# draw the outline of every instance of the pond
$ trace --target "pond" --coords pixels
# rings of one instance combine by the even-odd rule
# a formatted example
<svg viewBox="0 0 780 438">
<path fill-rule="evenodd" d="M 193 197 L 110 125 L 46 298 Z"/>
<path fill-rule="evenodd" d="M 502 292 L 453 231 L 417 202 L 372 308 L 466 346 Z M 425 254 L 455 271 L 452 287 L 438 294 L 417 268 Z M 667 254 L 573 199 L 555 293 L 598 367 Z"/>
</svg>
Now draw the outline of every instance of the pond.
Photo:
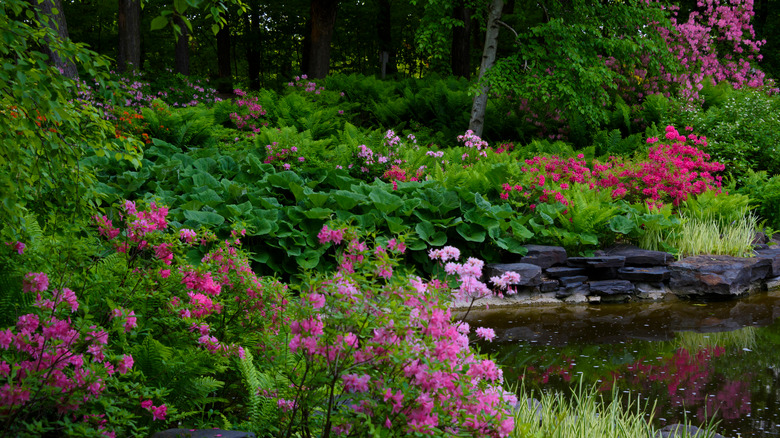
<svg viewBox="0 0 780 438">
<path fill-rule="evenodd" d="M 708 303 L 683 301 L 642 303 L 505 308 L 469 311 L 466 321 L 473 327 L 492 327 L 498 336 L 493 342 L 480 345 L 481 350 L 503 365 L 505 379 L 510 383 L 523 381 L 528 389 L 568 391 L 582 377 L 585 383 L 598 386 L 607 399 L 614 385 L 633 400 L 639 399 L 655 405 L 654 422 L 659 427 L 688 420 L 697 426 L 706 419 L 719 421 L 717 432 L 730 437 L 767 437 L 780 435 L 780 293 L 763 293 L 733 301 Z"/>
</svg>

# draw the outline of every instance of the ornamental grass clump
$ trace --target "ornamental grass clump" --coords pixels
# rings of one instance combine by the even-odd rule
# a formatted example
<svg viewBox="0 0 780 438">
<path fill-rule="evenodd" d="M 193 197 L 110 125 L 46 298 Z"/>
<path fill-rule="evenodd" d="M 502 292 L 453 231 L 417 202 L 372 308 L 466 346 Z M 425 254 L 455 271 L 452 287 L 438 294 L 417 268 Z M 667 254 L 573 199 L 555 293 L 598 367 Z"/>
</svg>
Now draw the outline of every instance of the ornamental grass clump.
<svg viewBox="0 0 780 438">
<path fill-rule="evenodd" d="M 616 387 L 612 388 L 611 396 L 607 401 L 596 387 L 586 388 L 581 380 L 569 396 L 559 392 L 530 393 L 527 400 L 518 404 L 517 415 L 517 425 L 512 435 L 516 438 L 590 438 L 595 437 L 616 438 L 655 437 L 658 433 L 651 424 L 653 415 L 645 414 L 654 407 L 630 399 L 626 400 Z M 704 438 L 714 436 L 714 423 L 708 423 L 694 433 L 685 426 L 678 428 L 675 436 L 682 438 Z"/>
<path fill-rule="evenodd" d="M 669 244 L 679 250 L 679 257 L 703 254 L 722 255 L 729 255 L 737 257 L 749 257 L 752 253 L 752 244 L 757 226 L 757 217 L 745 209 L 741 213 L 740 217 L 732 222 L 724 224 L 719 218 L 712 216 L 703 218 L 687 217 L 681 214 L 681 223 L 679 232 L 675 233 Z"/>
</svg>

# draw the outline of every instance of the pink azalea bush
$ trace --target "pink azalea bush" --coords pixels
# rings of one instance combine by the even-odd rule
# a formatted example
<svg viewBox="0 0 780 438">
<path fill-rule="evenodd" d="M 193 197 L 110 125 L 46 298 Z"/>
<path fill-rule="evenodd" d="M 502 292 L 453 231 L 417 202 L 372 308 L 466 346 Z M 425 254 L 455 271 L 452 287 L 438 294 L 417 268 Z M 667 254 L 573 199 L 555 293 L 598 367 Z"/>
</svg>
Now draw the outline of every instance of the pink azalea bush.
<svg viewBox="0 0 780 438">
<path fill-rule="evenodd" d="M 437 279 L 428 281 L 397 271 L 397 261 L 406 248 L 400 240 L 392 239 L 385 244 L 377 242 L 371 248 L 354 229 L 324 226 L 320 233 L 320 241 L 336 247 L 340 263 L 337 273 L 315 275 L 301 285 L 299 303 L 287 305 L 284 317 L 287 323 L 267 332 L 261 356 L 254 361 L 260 371 L 270 375 L 281 371 L 288 383 L 265 393 L 280 409 L 280 423 L 290 430 L 302 428 L 317 430 L 319 434 L 364 436 L 371 430 L 380 430 L 389 436 L 460 434 L 472 436 L 506 436 L 515 428 L 511 409 L 517 398 L 503 389 L 502 372 L 493 361 L 479 357 L 469 347 L 469 325 L 454 323 L 447 305 L 452 293 L 479 295 L 491 292 L 472 288 L 468 283 L 476 284 L 475 276 L 481 275 L 481 263 L 475 259 L 460 265 L 461 276 L 452 280 L 459 285 L 456 292 Z M 431 252 L 455 263 L 460 253 L 453 247 Z M 277 358 L 288 358 L 283 368 L 273 364 Z M 493 338 L 489 330 L 480 330 L 478 336 Z"/>
<path fill-rule="evenodd" d="M 725 168 L 723 164 L 709 161 L 710 156 L 701 149 L 707 146 L 706 139 L 692 134 L 684 135 L 672 126 L 667 126 L 663 140 L 650 137 L 647 141 L 650 145 L 646 160 L 630 162 L 614 157 L 605 163 L 594 162 L 589 166 L 582 154 L 575 158 L 563 159 L 556 156 L 527 159 L 519 183 L 505 183 L 502 187 L 501 199 L 522 199 L 521 203 L 532 210 L 540 203 L 559 203 L 569 206 L 568 190 L 608 190 L 613 199 L 625 199 L 631 202 L 644 202 L 651 208 L 661 207 L 667 202 L 676 206 L 690 195 L 697 195 L 709 190 L 720 190 L 722 177 L 715 174 Z"/>
</svg>

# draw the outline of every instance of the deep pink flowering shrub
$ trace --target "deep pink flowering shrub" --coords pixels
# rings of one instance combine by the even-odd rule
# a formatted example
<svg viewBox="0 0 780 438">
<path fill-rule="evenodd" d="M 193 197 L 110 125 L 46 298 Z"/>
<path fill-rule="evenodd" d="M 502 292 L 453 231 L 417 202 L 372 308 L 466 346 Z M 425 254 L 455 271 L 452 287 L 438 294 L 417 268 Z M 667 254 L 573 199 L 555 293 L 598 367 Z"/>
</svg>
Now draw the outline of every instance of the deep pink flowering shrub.
<svg viewBox="0 0 780 438">
<path fill-rule="evenodd" d="M 7 433 L 20 433 L 24 423 L 54 420 L 64 415 L 88 412 L 84 410 L 98 401 L 106 389 L 108 380 L 115 379 L 117 373 L 121 375 L 127 374 L 133 366 L 133 358 L 130 354 L 114 355 L 108 350 L 109 334 L 105 329 L 83 318 L 77 313 L 79 302 L 75 292 L 67 287 L 51 288 L 48 276 L 44 273 L 28 273 L 24 280 L 24 292 L 35 295 L 34 305 L 30 312 L 19 317 L 15 327 L 0 330 L 0 422 Z M 114 436 L 104 421 L 98 423 L 97 432 L 107 436 Z"/>
<path fill-rule="evenodd" d="M 426 281 L 398 271 L 397 260 L 406 247 L 396 239 L 370 247 L 354 229 L 323 227 L 319 239 L 337 247 L 340 264 L 337 273 L 314 275 L 300 286 L 300 301 L 287 305 L 284 315 L 285 323 L 266 333 L 265 351 L 253 361 L 260 372 L 270 375 L 282 374 L 284 384 L 259 392 L 277 406 L 281 431 L 312 430 L 323 436 L 366 436 L 372 430 L 381 431 L 383 436 L 450 435 L 479 436 L 507 436 L 515 428 L 511 410 L 517 398 L 502 388 L 502 372 L 493 361 L 479 357 L 469 347 L 469 325 L 454 323 L 447 305 L 453 292 L 447 284 L 438 280 Z M 456 293 L 475 297 L 490 293 L 485 285 L 477 286 L 482 264 L 474 258 L 451 268 Z M 455 264 L 460 252 L 450 247 L 431 252 L 435 258 Z M 491 337 L 489 330 L 480 330 L 480 336 Z"/>
<path fill-rule="evenodd" d="M 501 195 L 502 199 L 524 199 L 524 204 L 533 210 L 538 203 L 560 203 L 568 206 L 570 201 L 566 194 L 568 190 L 609 190 L 613 199 L 625 199 L 631 202 L 645 202 L 652 208 L 659 207 L 668 202 L 676 206 L 690 195 L 697 195 L 709 190 L 720 190 L 722 177 L 715 174 L 726 167 L 718 162 L 709 162 L 710 156 L 700 149 L 706 147 L 706 138 L 692 134 L 684 135 L 672 126 L 667 126 L 663 141 L 656 138 L 648 139 L 649 148 L 646 159 L 632 162 L 613 157 L 606 163 L 593 162 L 590 166 L 581 155 L 576 158 L 563 159 L 556 156 L 535 158 L 526 160 L 520 184 L 504 183 Z"/>
<path fill-rule="evenodd" d="M 238 130 L 247 131 L 247 136 L 252 137 L 259 132 L 263 126 L 267 126 L 268 122 L 262 121 L 262 117 L 266 115 L 266 112 L 258 102 L 258 96 L 247 96 L 246 92 L 235 88 L 234 93 L 237 97 L 234 102 L 238 110 L 229 114 L 230 119 Z"/>
<path fill-rule="evenodd" d="M 673 34 L 666 29 L 658 29 L 666 40 L 670 51 L 677 56 L 683 67 L 683 72 L 669 79 L 681 85 L 682 98 L 697 99 L 702 81 L 708 76 L 717 82 L 726 80 L 732 83 L 735 89 L 745 86 L 756 87 L 763 85 L 764 73 L 750 65 L 761 60 L 762 56 L 759 51 L 765 40 L 755 40 L 755 33 L 751 23 L 753 16 L 753 0 L 699 0 L 696 5 L 699 9 L 691 12 L 684 23 L 677 18 L 678 8 L 673 7 L 672 23 L 677 34 Z"/>
</svg>

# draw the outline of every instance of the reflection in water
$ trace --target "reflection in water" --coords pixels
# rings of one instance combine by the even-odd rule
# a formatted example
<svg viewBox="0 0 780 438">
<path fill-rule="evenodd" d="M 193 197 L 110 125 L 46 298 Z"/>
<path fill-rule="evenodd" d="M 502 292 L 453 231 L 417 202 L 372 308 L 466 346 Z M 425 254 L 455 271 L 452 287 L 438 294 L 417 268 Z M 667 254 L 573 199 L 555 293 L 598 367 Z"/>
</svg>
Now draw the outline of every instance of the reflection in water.
<svg viewBox="0 0 780 438">
<path fill-rule="evenodd" d="M 472 327 L 484 326 L 494 328 L 499 337 L 494 343 L 482 345 L 483 352 L 491 353 L 502 364 L 508 381 L 522 378 L 529 389 L 566 391 L 582 376 L 586 384 L 597 383 L 608 398 L 613 387 L 655 404 L 654 420 L 658 426 L 690 420 L 695 423 L 710 419 L 719 421 L 718 431 L 725 436 L 760 437 L 779 436 L 780 383 L 780 298 L 764 295 L 726 303 L 693 304 L 684 302 L 637 305 L 591 306 L 553 311 L 543 308 L 532 308 L 477 312 L 467 319 Z"/>
</svg>

